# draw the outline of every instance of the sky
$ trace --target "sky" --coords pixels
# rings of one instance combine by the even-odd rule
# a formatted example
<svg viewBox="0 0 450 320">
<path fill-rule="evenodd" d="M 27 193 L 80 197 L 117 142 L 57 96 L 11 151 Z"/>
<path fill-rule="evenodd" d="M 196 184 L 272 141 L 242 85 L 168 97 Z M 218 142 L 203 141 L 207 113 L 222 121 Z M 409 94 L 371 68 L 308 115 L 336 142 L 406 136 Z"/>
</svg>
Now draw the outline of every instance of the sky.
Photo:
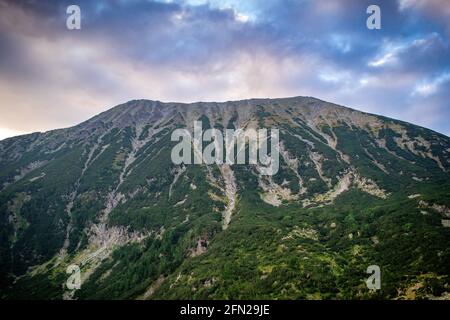
<svg viewBox="0 0 450 320">
<path fill-rule="evenodd" d="M 146 99 L 177 102 L 224 101 L 252 98 L 272 98 L 298 96 L 311 96 L 353 108 L 410 122 L 450 136 L 450 0 L 163 0 L 27 0 L 0 0 L 0 139 L 20 134 L 72 126 L 116 105 L 134 99 Z M 66 26 L 67 6 L 77 4 L 81 10 L 81 30 L 69 30 Z M 368 5 L 377 4 L 381 10 L 381 30 L 369 30 L 366 25 Z"/>
</svg>

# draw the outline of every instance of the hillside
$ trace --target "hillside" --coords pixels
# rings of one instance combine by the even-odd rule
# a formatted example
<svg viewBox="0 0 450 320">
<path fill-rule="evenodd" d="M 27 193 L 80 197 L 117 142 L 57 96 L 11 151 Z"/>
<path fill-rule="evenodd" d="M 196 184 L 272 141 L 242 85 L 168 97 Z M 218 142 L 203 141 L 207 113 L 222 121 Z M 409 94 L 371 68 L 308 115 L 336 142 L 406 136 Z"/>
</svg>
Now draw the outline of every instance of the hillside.
<svg viewBox="0 0 450 320">
<path fill-rule="evenodd" d="M 284 299 L 450 298 L 450 138 L 430 130 L 400 121 L 361 112 L 309 97 L 296 97 L 283 99 L 256 99 L 219 103 L 167 103 L 145 100 L 136 100 L 117 106 L 74 127 L 0 140 L 0 294 L 1 298 L 90 299 Z M 280 130 L 280 171 L 274 176 L 262 176 L 255 165 L 174 165 L 171 160 L 173 130 L 192 126 L 195 120 L 202 121 L 204 128 L 276 128 Z M 368 265 L 378 265 L 381 269 L 381 290 L 369 291 L 364 283 Z M 71 291 L 64 286 L 67 279 L 66 268 L 72 264 L 80 266 L 82 282 L 81 290 Z"/>
</svg>

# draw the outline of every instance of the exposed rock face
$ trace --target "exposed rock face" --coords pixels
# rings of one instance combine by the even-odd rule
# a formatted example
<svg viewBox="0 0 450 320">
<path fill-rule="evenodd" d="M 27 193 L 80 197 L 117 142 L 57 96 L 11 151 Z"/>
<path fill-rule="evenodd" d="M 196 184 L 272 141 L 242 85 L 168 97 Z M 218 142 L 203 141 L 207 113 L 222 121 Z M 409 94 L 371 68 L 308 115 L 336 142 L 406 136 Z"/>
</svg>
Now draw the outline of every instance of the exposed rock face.
<svg viewBox="0 0 450 320">
<path fill-rule="evenodd" d="M 316 230 L 309 228 L 300 228 L 299 226 L 295 226 L 292 231 L 289 232 L 287 236 L 283 237 L 282 240 L 293 239 L 297 237 L 310 239 L 313 240 L 318 240 L 318 234 Z"/>
<path fill-rule="evenodd" d="M 0 142 L 0 194 L 2 238 L 0 264 L 3 282 L 11 285 L 15 276 L 45 274 L 56 268 L 63 273 L 66 265 L 77 263 L 85 266 L 83 278 L 87 283 L 118 277 L 121 259 L 128 257 L 131 264 L 141 260 L 151 265 L 151 271 L 144 271 L 147 293 L 141 292 L 147 298 L 152 297 L 170 274 L 181 274 L 175 270 L 186 259 L 208 256 L 216 237 L 224 239 L 243 226 L 247 218 L 260 227 L 273 222 L 271 217 L 257 220 L 268 211 L 287 212 L 285 222 L 322 207 L 332 209 L 337 205 L 356 206 L 354 198 L 379 205 L 404 199 L 415 203 L 416 207 L 441 214 L 443 229 L 449 226 L 450 210 L 444 203 L 420 200 L 428 191 L 449 181 L 450 157 L 450 139 L 432 131 L 402 122 L 357 111 L 309 97 L 296 97 L 283 99 L 256 99 L 219 103 L 162 103 L 157 101 L 135 100 L 115 107 L 71 128 L 10 138 Z M 171 133 L 178 128 L 192 129 L 195 121 L 201 121 L 204 128 L 228 129 L 271 128 L 280 130 L 279 158 L 280 170 L 275 176 L 263 176 L 259 165 L 175 165 L 170 158 L 172 148 Z M 279 251 L 288 250 L 293 241 L 313 241 L 317 247 L 324 232 L 341 233 L 346 240 L 359 241 L 361 232 L 357 228 L 358 219 L 338 220 L 334 216 L 331 220 L 312 226 L 289 225 L 288 234 L 278 235 L 273 239 L 284 239 Z M 383 240 L 379 234 L 371 234 L 366 236 L 369 247 L 382 246 Z M 195 288 L 213 288 L 215 284 L 202 278 Z M 169 283 L 181 283 L 191 275 L 184 275 Z M 172 268 L 162 277 L 160 268 Z M 131 259 L 123 253 L 136 250 Z M 355 226 L 354 230 L 340 231 L 349 225 Z M 85 297 L 96 296 L 88 290 Z M 34 273 L 29 273 L 28 268 L 33 266 Z M 206 279 L 218 279 L 214 274 Z"/>
<path fill-rule="evenodd" d="M 191 257 L 195 257 L 201 255 L 207 251 L 208 241 L 208 239 L 206 238 L 199 238 L 197 242 L 197 243 L 196 247 L 192 249 L 190 255 Z"/>
<path fill-rule="evenodd" d="M 223 229 L 226 230 L 231 220 L 232 215 L 236 205 L 237 193 L 236 181 L 232 170 L 229 165 L 225 164 L 220 166 L 220 170 L 225 184 L 225 194 L 228 201 L 225 209 L 222 215 L 223 217 Z"/>
<path fill-rule="evenodd" d="M 435 203 L 433 204 L 429 204 L 428 202 L 421 200 L 419 202 L 419 206 L 422 208 L 430 208 L 438 212 L 444 216 L 445 217 L 450 218 L 450 208 L 444 205 L 440 205 Z"/>
</svg>

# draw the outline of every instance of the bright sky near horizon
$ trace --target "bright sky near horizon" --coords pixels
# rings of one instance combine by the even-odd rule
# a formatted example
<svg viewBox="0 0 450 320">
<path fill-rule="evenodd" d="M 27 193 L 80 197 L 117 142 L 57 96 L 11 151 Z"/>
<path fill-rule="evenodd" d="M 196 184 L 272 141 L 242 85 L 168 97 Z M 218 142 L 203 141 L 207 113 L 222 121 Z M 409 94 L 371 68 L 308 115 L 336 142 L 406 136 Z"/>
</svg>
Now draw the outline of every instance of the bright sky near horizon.
<svg viewBox="0 0 450 320">
<path fill-rule="evenodd" d="M 186 102 L 201 101 L 221 101 L 263 97 L 311 96 L 357 109 L 411 122 L 450 135 L 450 0 L 154 0 L 72 0 L 68 1 L 32 0 L 22 1 L 0 0 L 0 139 L 14 135 L 75 125 L 113 106 L 132 99 L 145 99 Z M 81 9 L 81 30 L 67 30 L 66 25 L 66 7 L 76 3 Z M 381 8 L 381 30 L 370 30 L 366 28 L 367 6 L 375 4 Z"/>
</svg>

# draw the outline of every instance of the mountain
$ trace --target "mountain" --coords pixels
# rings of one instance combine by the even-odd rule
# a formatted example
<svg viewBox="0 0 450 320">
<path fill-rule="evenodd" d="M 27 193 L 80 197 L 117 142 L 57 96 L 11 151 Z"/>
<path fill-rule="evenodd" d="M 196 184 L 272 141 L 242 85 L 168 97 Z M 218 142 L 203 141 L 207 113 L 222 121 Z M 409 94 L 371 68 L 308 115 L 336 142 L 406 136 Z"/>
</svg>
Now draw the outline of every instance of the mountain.
<svg viewBox="0 0 450 320">
<path fill-rule="evenodd" d="M 283 99 L 256 99 L 219 103 L 166 103 L 144 100 L 135 100 L 115 107 L 71 128 L 20 136 L 0 141 L 0 296 L 4 299 L 30 298 L 61 299 L 324 299 L 420 298 L 441 299 L 450 298 L 450 138 L 430 130 L 400 121 L 361 112 L 309 97 L 296 97 Z M 170 141 L 174 129 L 190 128 L 197 119 L 204 127 L 222 130 L 233 128 L 277 128 L 280 134 L 280 167 L 278 173 L 272 176 L 262 175 L 257 165 L 174 165 L 170 152 L 177 142 Z M 381 290 L 368 290 L 365 281 L 370 275 L 366 271 L 370 265 L 379 266 L 381 273 Z M 68 266 L 80 270 L 81 286 L 80 290 L 69 290 L 66 284 L 68 278 L 77 275 L 66 273 Z"/>
</svg>

